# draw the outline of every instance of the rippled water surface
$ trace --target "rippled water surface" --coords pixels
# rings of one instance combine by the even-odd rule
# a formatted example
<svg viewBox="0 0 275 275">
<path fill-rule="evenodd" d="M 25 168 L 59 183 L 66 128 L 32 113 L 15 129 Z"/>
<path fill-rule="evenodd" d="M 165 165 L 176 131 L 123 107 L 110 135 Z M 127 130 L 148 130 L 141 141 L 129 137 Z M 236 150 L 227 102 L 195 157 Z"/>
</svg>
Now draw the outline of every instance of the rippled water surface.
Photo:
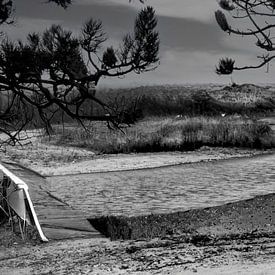
<svg viewBox="0 0 275 275">
<path fill-rule="evenodd" d="M 135 215 L 183 210 L 200 207 L 217 205 L 223 203 L 251 197 L 261 194 L 265 194 L 275 192 L 275 154 L 252 158 L 223 161 L 208 163 L 192 164 L 144 170 L 89 174 L 71 176 L 54 177 L 48 178 L 50 191 L 57 196 L 76 208 L 81 209 L 90 216 L 99 215 Z"/>
</svg>

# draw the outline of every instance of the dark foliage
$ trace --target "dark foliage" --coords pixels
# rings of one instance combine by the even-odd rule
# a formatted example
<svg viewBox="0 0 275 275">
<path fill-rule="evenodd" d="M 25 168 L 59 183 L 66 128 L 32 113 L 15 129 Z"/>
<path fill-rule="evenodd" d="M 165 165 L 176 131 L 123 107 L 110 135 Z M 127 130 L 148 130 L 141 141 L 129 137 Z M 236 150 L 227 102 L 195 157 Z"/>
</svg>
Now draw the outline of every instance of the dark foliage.
<svg viewBox="0 0 275 275">
<path fill-rule="evenodd" d="M 7 23 L 11 23 L 14 21 L 10 20 L 13 10 L 13 1 L 11 0 L 0 0 L 0 24 Z"/>
<path fill-rule="evenodd" d="M 135 22 L 134 33 L 126 35 L 117 50 L 110 46 L 102 52 L 103 44 L 106 39 L 101 22 L 91 19 L 83 25 L 81 37 L 75 37 L 72 32 L 64 29 L 60 26 L 54 25 L 42 34 L 33 33 L 28 35 L 26 43 L 18 42 L 3 41 L 0 46 L 0 98 L 6 97 L 6 104 L 0 108 L 0 131 L 7 134 L 11 142 L 17 142 L 18 134 L 22 129 L 36 123 L 44 126 L 49 133 L 51 129 L 51 123 L 56 116 L 60 116 L 60 112 L 73 119 L 77 119 L 82 123 L 84 119 L 93 120 L 102 120 L 110 122 L 117 127 L 121 120 L 115 110 L 95 96 L 95 88 L 102 77 L 119 77 L 132 72 L 139 73 L 152 70 L 158 65 L 158 59 L 159 41 L 158 34 L 155 30 L 157 23 L 153 7 L 146 7 L 140 11 Z M 87 105 L 92 106 L 95 101 L 103 110 L 103 115 L 95 116 L 90 110 L 87 114 Z"/>
<path fill-rule="evenodd" d="M 230 74 L 232 73 L 234 69 L 234 65 L 235 61 L 229 58 L 222 58 L 224 59 L 220 59 L 218 66 L 216 68 L 216 73 L 221 75 L 222 74 Z"/>
<path fill-rule="evenodd" d="M 225 15 L 221 10 L 216 11 L 215 16 L 216 16 L 216 20 L 221 29 L 229 34 L 239 35 L 243 37 L 251 36 L 255 38 L 255 45 L 264 51 L 262 55 L 256 55 L 261 61 L 256 65 L 247 65 L 240 67 L 239 66 L 233 67 L 233 64 L 229 64 L 228 59 L 222 59 L 216 71 L 219 74 L 231 74 L 234 70 L 257 69 L 266 65 L 268 71 L 268 65 L 275 57 L 272 53 L 275 51 L 274 37 L 275 31 L 275 26 L 272 22 L 275 16 L 274 9 L 275 11 L 275 2 L 272 0 L 265 1 L 259 0 L 220 0 L 219 3 L 220 7 L 228 12 L 232 15 L 232 23 L 236 23 L 236 27 L 229 24 Z"/>
<path fill-rule="evenodd" d="M 72 4 L 72 0 L 48 0 L 48 2 L 53 2 L 60 6 L 64 8 L 66 8 L 70 5 Z"/>
</svg>

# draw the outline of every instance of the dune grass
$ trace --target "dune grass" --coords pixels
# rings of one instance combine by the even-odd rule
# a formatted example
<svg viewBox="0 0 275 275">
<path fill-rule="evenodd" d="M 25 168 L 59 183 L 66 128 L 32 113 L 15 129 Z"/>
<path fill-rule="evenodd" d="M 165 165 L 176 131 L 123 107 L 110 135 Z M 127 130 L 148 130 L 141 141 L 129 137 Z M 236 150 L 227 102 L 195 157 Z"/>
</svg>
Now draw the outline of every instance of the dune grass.
<svg viewBox="0 0 275 275">
<path fill-rule="evenodd" d="M 199 117 L 163 118 L 159 118 L 153 117 L 139 122 L 133 126 L 119 130 L 109 130 L 104 125 L 99 123 L 95 124 L 87 131 L 80 127 L 72 127 L 63 129 L 56 127 L 54 136 L 51 137 L 51 142 L 57 145 L 70 146 L 74 146 L 89 149 L 98 153 L 121 153 L 144 152 L 179 151 L 193 150 L 205 146 L 243 147 L 246 148 L 269 148 L 274 147 L 275 143 L 270 127 L 266 124 L 257 122 L 250 119 L 233 116 L 223 117 L 209 117 L 197 116 Z"/>
</svg>

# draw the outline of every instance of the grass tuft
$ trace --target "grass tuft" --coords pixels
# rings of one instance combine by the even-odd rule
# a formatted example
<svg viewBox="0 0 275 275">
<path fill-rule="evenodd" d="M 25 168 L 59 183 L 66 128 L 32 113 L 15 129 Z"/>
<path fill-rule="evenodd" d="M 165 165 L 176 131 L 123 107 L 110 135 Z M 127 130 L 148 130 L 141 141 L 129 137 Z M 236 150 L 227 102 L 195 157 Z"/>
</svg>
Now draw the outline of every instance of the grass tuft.
<svg viewBox="0 0 275 275">
<path fill-rule="evenodd" d="M 126 153 L 172 151 L 179 150 L 177 151 L 193 150 L 205 146 L 214 146 L 256 148 L 266 149 L 274 147 L 275 142 L 271 129 L 268 124 L 257 122 L 249 119 L 236 116 L 220 117 L 200 117 L 162 118 L 156 118 L 152 117 L 142 121 L 131 127 L 125 128 L 124 132 L 117 130 L 116 131 L 107 129 L 100 123 L 93 125 L 92 131 L 85 131 L 82 127 L 59 128 L 55 128 L 55 134 L 52 139 L 52 142 L 57 145 L 81 147 L 91 150 L 98 153 Z"/>
</svg>

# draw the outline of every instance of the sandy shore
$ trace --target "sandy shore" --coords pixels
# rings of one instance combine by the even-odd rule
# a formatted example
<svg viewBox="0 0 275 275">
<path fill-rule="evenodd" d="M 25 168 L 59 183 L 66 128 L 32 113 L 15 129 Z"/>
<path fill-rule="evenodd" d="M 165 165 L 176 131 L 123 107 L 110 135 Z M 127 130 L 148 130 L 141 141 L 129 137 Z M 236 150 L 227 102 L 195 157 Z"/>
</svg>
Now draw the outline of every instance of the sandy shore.
<svg viewBox="0 0 275 275">
<path fill-rule="evenodd" d="M 191 224 L 193 231 L 185 229 L 168 234 L 161 238 L 118 241 L 111 241 L 107 239 L 79 239 L 57 242 L 51 242 L 44 244 L 31 243 L 23 244 L 19 238 L 8 236 L 9 243 L 2 242 L 6 232 L 1 231 L 0 254 L 0 269 L 2 275 L 27 274 L 122 274 L 134 274 L 138 275 L 153 274 L 202 274 L 264 274 L 268 275 L 274 274 L 275 266 L 274 256 L 275 252 L 275 194 L 261 196 L 248 200 L 211 208 L 198 210 L 195 216 L 189 211 L 182 213 L 184 220 L 177 220 L 182 223 Z"/>
<path fill-rule="evenodd" d="M 3 161 L 14 161 L 36 171 L 45 176 L 51 176 L 75 174 L 102 172 L 133 170 L 139 169 L 152 168 L 190 163 L 213 161 L 217 160 L 244 157 L 249 157 L 271 152 L 267 151 L 233 148 L 219 148 L 203 147 L 199 150 L 186 152 L 143 153 L 135 154 L 121 154 L 97 155 L 90 151 L 78 148 L 68 147 L 64 147 L 34 143 L 34 144 L 22 147 L 10 147 L 4 152 L 0 152 L 0 159 Z"/>
<path fill-rule="evenodd" d="M 265 152 L 253 150 L 239 150 L 219 148 L 215 149 L 207 148 L 206 148 L 192 152 L 179 152 L 157 153 L 130 154 L 106 155 L 98 156 L 88 160 L 84 160 L 77 163 L 73 162 L 62 165 L 62 167 L 53 165 L 55 167 L 43 166 L 39 164 L 32 165 L 29 167 L 45 176 L 51 176 L 88 173 L 107 172 L 133 170 L 144 169 L 176 165 L 191 163 L 212 161 L 232 158 L 249 157 L 262 154 Z"/>
<path fill-rule="evenodd" d="M 239 202 L 209 210 L 198 210 L 195 216 L 201 218 L 200 224 L 193 220 L 195 215 L 185 216 L 178 222 L 185 224 L 189 222 L 198 227 L 185 231 L 177 231 L 160 238 L 149 240 L 142 239 L 138 240 L 112 241 L 106 238 L 98 239 L 78 239 L 40 244 L 36 241 L 22 242 L 19 236 L 12 234 L 4 227 L 0 227 L 0 269 L 2 275 L 26 274 L 141 274 L 261 274 L 274 274 L 275 266 L 274 256 L 275 252 L 275 216 L 274 203 L 275 195 L 270 195 L 267 199 L 263 196 L 258 199 L 251 200 L 247 203 Z M 268 152 L 253 150 L 218 148 L 213 149 L 205 147 L 193 152 L 179 152 L 148 154 L 114 155 L 104 155 L 96 156 L 94 153 L 76 148 L 61 148 L 38 144 L 29 148 L 11 148 L 0 154 L 1 160 L 16 161 L 47 176 L 108 171 L 115 171 L 150 168 L 194 162 L 209 161 L 240 157 L 248 157 Z M 199 234 L 199 242 L 186 241 L 186 235 Z M 226 232 L 226 236 L 220 235 L 216 232 Z"/>
<path fill-rule="evenodd" d="M 245 275 L 258 274 L 273 275 L 275 268 L 274 256 L 272 256 L 272 248 L 274 251 L 274 243 L 259 242 L 257 245 L 249 243 L 228 245 L 206 246 L 197 246 L 190 244 L 172 244 L 169 246 L 164 242 L 155 243 L 146 242 L 146 246 L 143 242 L 130 243 L 111 243 L 101 240 L 92 240 L 74 240 L 48 244 L 42 246 L 18 248 L 16 252 L 6 252 L 5 258 L 1 257 L 0 264 L 2 275 L 59 274 L 92 274 L 96 275 L 127 274 L 145 275 L 154 274 L 160 274 L 164 275 L 169 274 L 202 274 L 218 274 L 234 275 L 239 274 Z M 266 247 L 265 252 L 270 250 L 270 255 L 264 255 L 261 246 Z M 129 247 L 133 247 L 137 247 L 138 251 L 131 253 Z"/>
</svg>

